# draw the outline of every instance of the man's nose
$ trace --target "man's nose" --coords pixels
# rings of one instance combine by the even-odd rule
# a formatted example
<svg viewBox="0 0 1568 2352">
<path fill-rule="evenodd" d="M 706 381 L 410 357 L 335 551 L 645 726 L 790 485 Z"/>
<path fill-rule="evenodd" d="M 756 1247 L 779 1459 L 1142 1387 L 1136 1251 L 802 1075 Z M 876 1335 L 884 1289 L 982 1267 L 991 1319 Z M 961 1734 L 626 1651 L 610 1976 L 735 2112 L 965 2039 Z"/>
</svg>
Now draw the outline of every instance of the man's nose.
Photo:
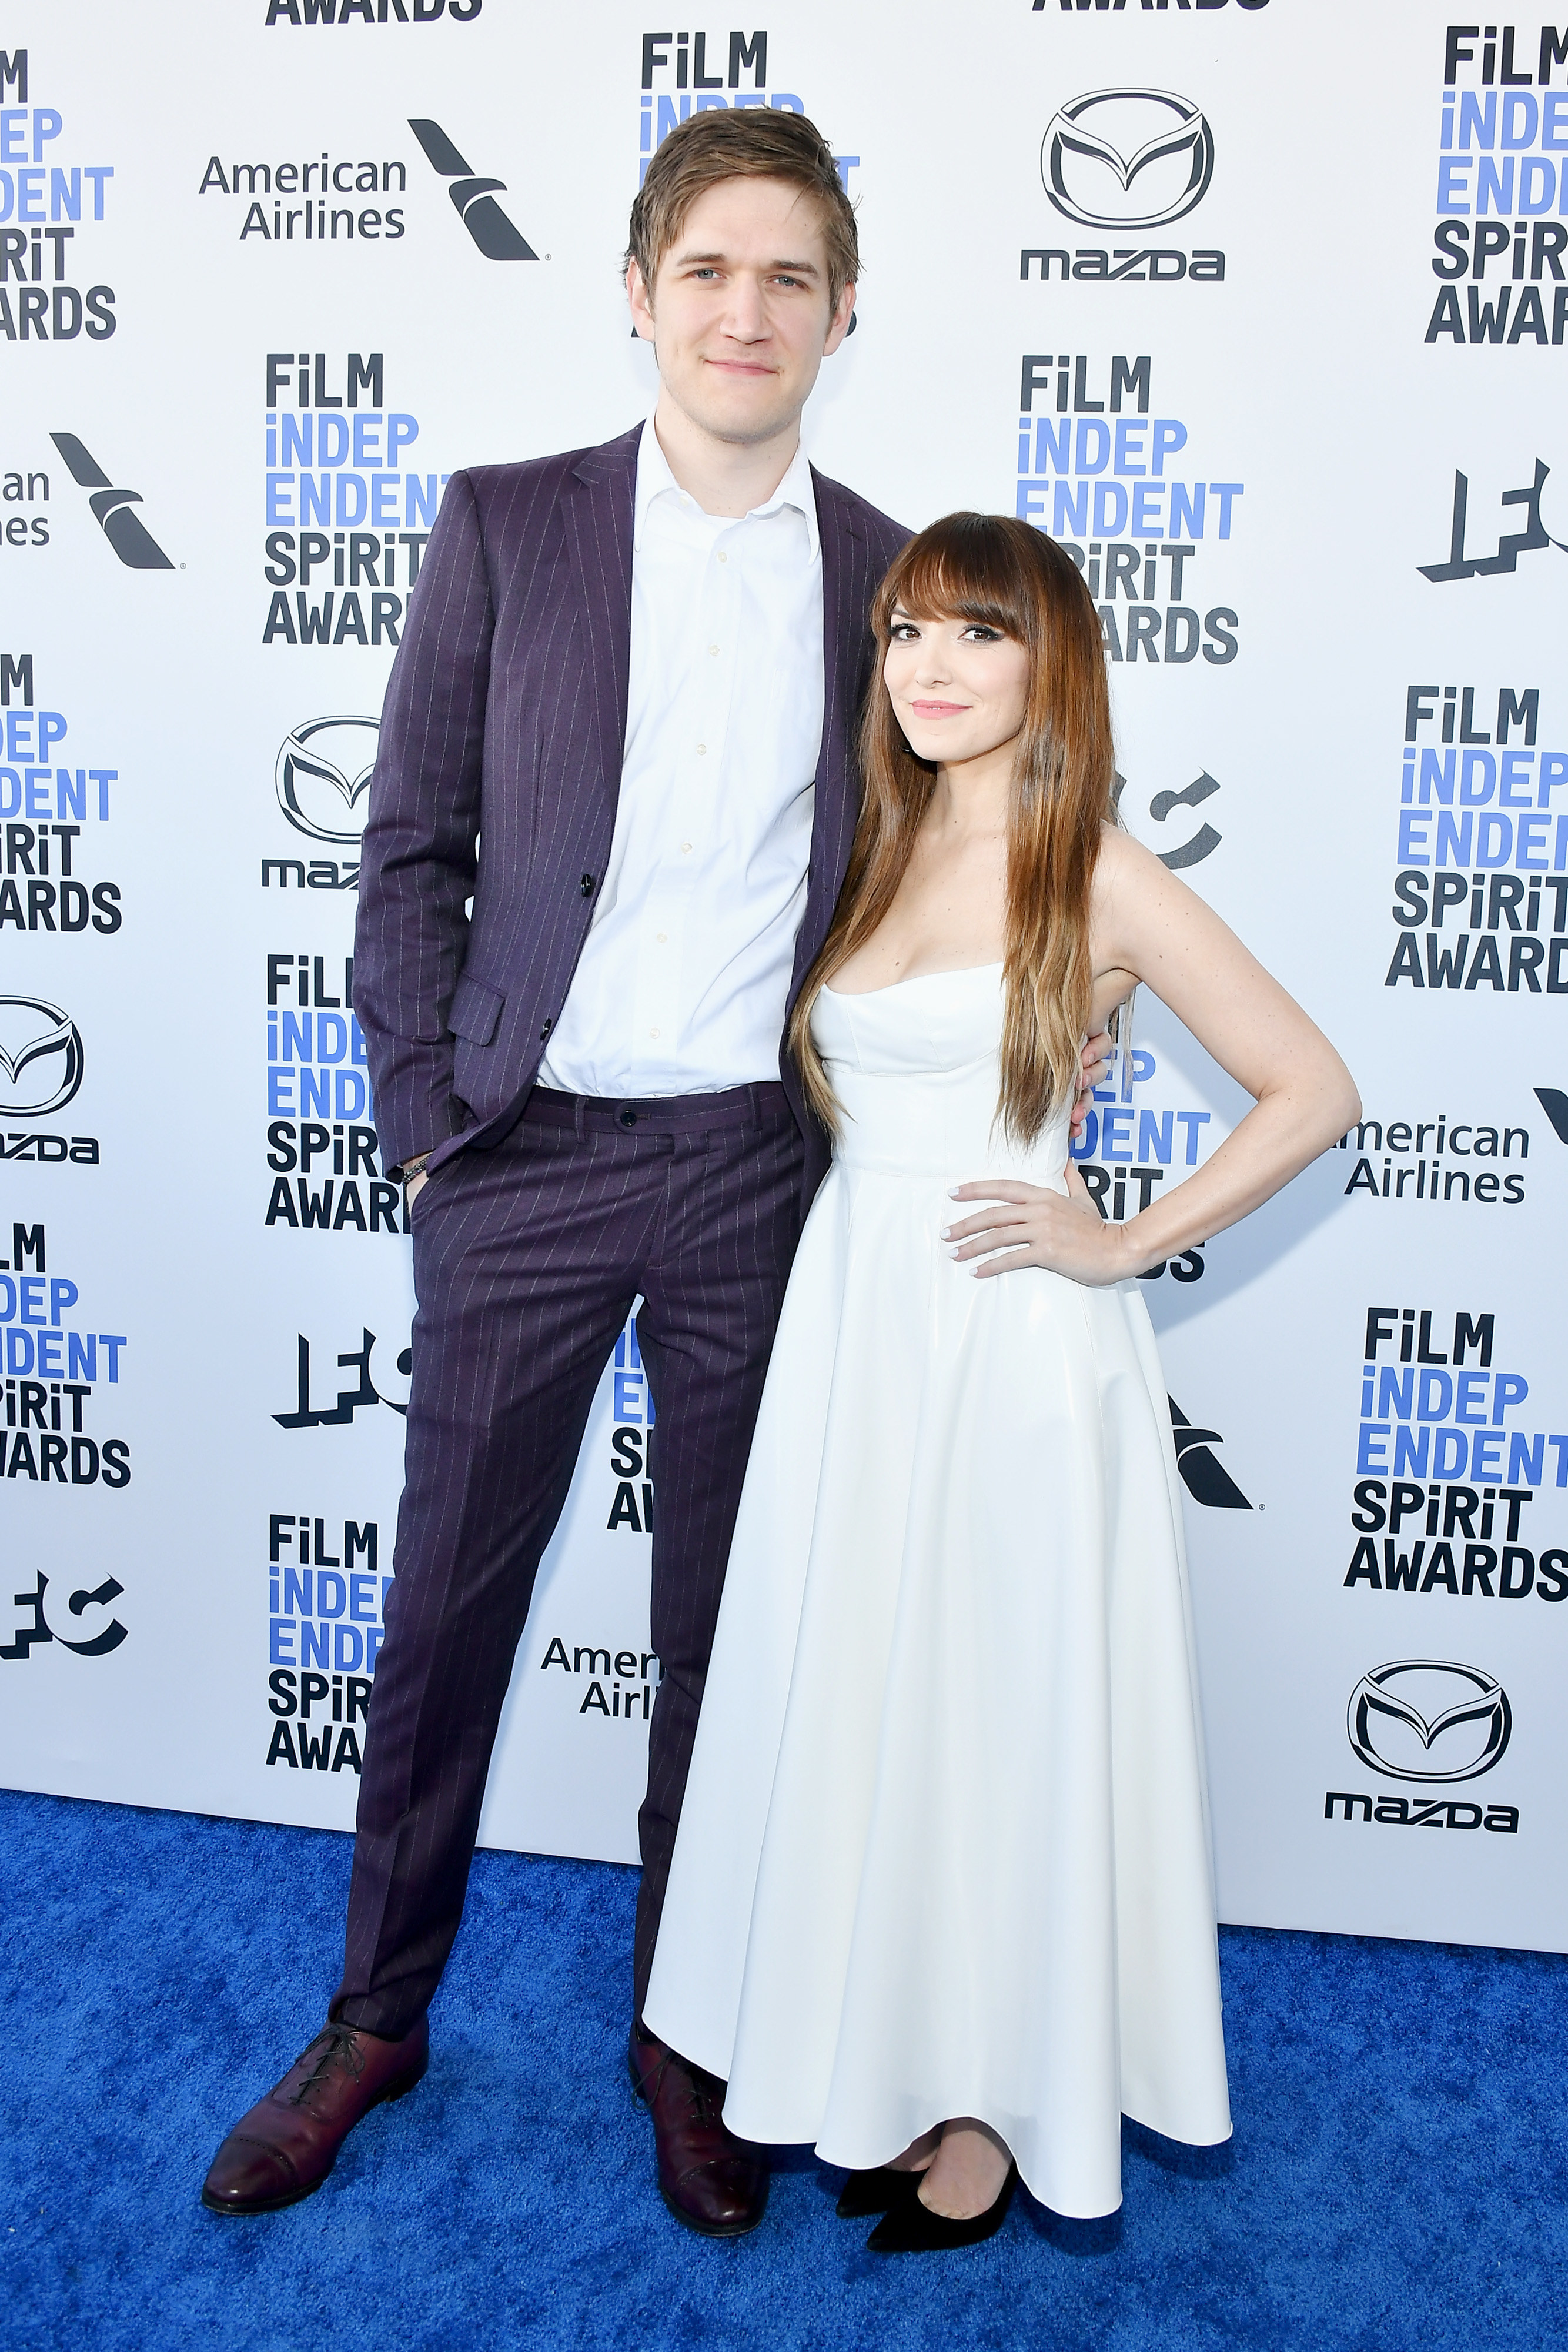
<svg viewBox="0 0 1568 2352">
<path fill-rule="evenodd" d="M 741 276 L 734 282 L 725 322 L 726 331 L 739 341 L 753 341 L 764 340 L 769 331 L 768 319 L 760 288 L 754 279 Z"/>
</svg>

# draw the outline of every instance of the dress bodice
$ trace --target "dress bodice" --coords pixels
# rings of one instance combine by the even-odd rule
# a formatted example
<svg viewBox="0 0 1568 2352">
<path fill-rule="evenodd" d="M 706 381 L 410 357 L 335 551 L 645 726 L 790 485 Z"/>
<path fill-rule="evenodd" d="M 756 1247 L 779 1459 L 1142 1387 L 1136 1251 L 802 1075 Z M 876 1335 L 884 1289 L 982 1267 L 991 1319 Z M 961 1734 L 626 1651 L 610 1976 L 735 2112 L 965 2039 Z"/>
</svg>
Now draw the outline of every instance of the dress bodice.
<svg viewBox="0 0 1568 2352">
<path fill-rule="evenodd" d="M 1063 1192 L 1069 1110 L 1064 1105 L 1028 1147 L 1009 1139 L 998 1116 L 1003 967 L 998 964 L 918 976 L 871 992 L 842 994 L 823 987 L 810 1015 L 812 1034 L 841 1110 L 834 1159 L 846 1169 L 956 1182 L 985 1174 L 1010 1176 Z"/>
</svg>

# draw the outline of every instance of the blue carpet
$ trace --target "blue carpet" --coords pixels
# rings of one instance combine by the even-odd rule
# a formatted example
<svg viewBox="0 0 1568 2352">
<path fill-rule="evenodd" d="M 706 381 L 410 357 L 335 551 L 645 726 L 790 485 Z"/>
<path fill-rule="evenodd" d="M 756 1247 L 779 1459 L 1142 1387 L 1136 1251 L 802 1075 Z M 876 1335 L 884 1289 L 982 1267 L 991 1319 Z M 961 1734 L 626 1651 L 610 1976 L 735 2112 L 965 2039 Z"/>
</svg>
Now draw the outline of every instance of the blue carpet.
<svg viewBox="0 0 1568 2352">
<path fill-rule="evenodd" d="M 1222 1936 L 1236 2142 L 1228 2160 L 1195 2160 L 1129 2126 L 1123 2215 L 1106 2225 L 1068 2224 L 1019 2199 L 998 2239 L 963 2254 L 880 2262 L 831 2210 L 839 2181 L 800 2151 L 785 2158 L 762 2229 L 739 2243 L 699 2242 L 668 2220 L 653 2189 L 649 2128 L 631 2105 L 622 2069 L 635 1876 L 625 1869 L 490 1853 L 477 1858 L 465 1930 L 434 2016 L 434 2063 L 419 2092 L 366 2123 L 318 2196 L 282 2214 L 245 2222 L 205 2215 L 196 2194 L 217 2139 L 308 2038 L 333 1985 L 350 1850 L 346 1837 L 4 1793 L 6 2015 L 0 2056 L 0 2343 L 19 2352 L 148 2352 L 196 2344 L 235 2352 L 426 2352 L 521 2346 L 911 2352 L 1040 2344 L 1063 2352 L 1200 2352 L 1228 2346 L 1375 2352 L 1568 2346 L 1568 2179 L 1562 2137 L 1568 1969 L 1559 1958 L 1237 1929 Z"/>
</svg>

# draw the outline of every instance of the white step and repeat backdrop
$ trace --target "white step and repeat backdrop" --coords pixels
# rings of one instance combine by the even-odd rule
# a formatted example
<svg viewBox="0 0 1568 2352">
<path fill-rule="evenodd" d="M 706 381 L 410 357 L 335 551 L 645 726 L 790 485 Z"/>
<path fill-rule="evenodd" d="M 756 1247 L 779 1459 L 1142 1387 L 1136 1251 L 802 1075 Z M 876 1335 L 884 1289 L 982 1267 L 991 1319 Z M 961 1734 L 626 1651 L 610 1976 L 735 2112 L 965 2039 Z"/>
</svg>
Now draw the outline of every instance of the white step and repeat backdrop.
<svg viewBox="0 0 1568 2352">
<path fill-rule="evenodd" d="M 1150 1276 L 1187 1496 L 1225 1918 L 1554 1948 L 1568 1943 L 1568 1872 L 1552 1806 L 1568 1768 L 1568 1398 L 1559 1263 L 1568 1155 L 1568 695 L 1560 657 L 1568 553 L 1568 24 L 1454 25 L 1436 0 L 991 0 L 887 15 L 809 1 L 707 26 L 615 0 L 578 11 L 486 0 L 13 0 L 0 66 L 0 845 L 1 1773 L 16 1786 L 305 1824 L 350 1824 L 392 1553 L 412 1301 L 399 1197 L 384 1175 L 351 984 L 356 866 L 385 677 L 448 472 L 610 437 L 651 404 L 652 357 L 629 336 L 617 265 L 641 162 L 693 108 L 802 107 L 822 126 L 860 209 L 867 263 L 856 334 L 827 369 L 807 419 L 815 459 L 914 526 L 959 504 L 1017 511 L 1069 543 L 1100 605 L 1117 711 L 1125 821 L 1236 926 L 1346 1050 L 1367 1120 L 1260 1217 Z M 616 1351 L 522 1647 L 484 1824 L 491 1843 L 630 1860 L 649 1711 L 647 1392 L 630 1333 Z M 1084 1173 L 1117 1219 L 1200 1167 L 1246 1106 L 1198 1047 L 1145 1002 L 1132 1054 L 1093 1113 Z"/>
</svg>

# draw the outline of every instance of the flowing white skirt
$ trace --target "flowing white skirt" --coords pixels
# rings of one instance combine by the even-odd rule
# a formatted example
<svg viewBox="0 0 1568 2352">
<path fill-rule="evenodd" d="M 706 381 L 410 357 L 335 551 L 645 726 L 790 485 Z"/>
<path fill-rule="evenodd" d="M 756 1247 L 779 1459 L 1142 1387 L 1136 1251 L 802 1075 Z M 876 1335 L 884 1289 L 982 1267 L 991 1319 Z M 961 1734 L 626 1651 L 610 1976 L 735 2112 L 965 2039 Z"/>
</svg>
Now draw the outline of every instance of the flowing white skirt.
<svg viewBox="0 0 1568 2352">
<path fill-rule="evenodd" d="M 1032 2194 L 1064 2215 L 1102 2215 L 1119 2204 L 1122 2113 L 1175 2139 L 1210 2145 L 1229 2136 L 1202 1746 L 1175 1457 L 1159 1358 L 1138 1286 L 1095 1291 L 1034 1269 L 977 1282 L 940 1244 L 952 1167 L 908 1173 L 840 1159 L 813 1207 L 790 1280 L 741 1506 L 645 2014 L 653 2032 L 729 2083 L 726 2119 L 745 2138 L 814 2145 L 827 2161 L 859 2168 L 885 2162 L 937 2121 L 978 2116 L 1006 2140 Z"/>
</svg>

